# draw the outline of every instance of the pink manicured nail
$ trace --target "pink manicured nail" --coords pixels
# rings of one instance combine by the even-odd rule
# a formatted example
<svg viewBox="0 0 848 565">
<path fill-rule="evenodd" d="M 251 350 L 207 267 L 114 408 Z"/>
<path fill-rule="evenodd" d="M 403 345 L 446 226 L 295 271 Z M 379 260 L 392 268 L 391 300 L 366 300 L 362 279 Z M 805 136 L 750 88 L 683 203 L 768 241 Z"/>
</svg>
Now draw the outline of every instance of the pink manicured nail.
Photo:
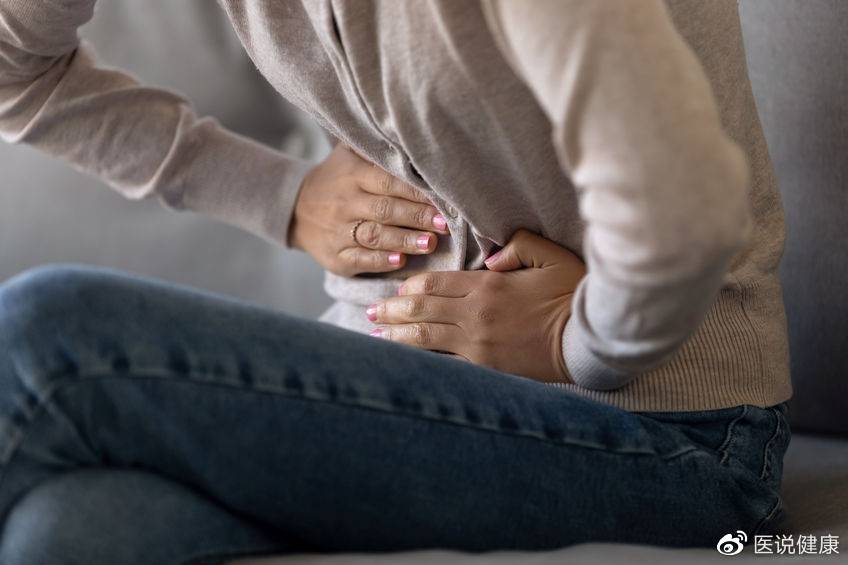
<svg viewBox="0 0 848 565">
<path fill-rule="evenodd" d="M 370 321 L 375 322 L 377 319 L 377 306 L 376 304 L 372 304 L 367 307 L 366 311 L 366 315 Z"/>
<path fill-rule="evenodd" d="M 484 260 L 484 263 L 489 264 L 497 259 L 501 254 L 503 250 L 501 249 Z"/>
<path fill-rule="evenodd" d="M 416 244 L 418 248 L 425 250 L 429 248 L 430 234 L 419 235 L 416 241 Z"/>
<path fill-rule="evenodd" d="M 446 230 L 447 226 L 447 222 L 445 218 L 441 213 L 437 213 L 433 218 L 433 224 L 437 229 L 442 230 Z"/>
<path fill-rule="evenodd" d="M 398 287 L 397 291 L 397 295 L 399 296 L 403 295 L 403 294 L 405 290 L 405 286 L 406 285 L 402 284 Z"/>
<path fill-rule="evenodd" d="M 399 253 L 391 253 L 388 257 L 388 262 L 393 265 L 399 265 L 401 260 L 401 254 Z"/>
<path fill-rule="evenodd" d="M 381 328 L 376 328 L 370 332 L 370 335 L 374 337 L 382 337 L 383 331 Z"/>
</svg>

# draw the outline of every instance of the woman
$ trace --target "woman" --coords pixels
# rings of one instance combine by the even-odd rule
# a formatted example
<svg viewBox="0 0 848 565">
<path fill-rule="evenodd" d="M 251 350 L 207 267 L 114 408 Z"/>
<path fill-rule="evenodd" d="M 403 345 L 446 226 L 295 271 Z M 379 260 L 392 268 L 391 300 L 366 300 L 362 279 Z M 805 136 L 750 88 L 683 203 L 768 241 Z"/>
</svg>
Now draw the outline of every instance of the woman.
<svg viewBox="0 0 848 565">
<path fill-rule="evenodd" d="M 255 65 L 281 94 L 307 111 L 338 141 L 332 154 L 315 168 L 224 130 L 214 120 L 197 118 L 183 99 L 98 65 L 75 31 L 92 16 L 94 0 L 0 0 L 0 130 L 5 140 L 31 144 L 100 176 L 130 198 L 157 197 L 170 207 L 208 214 L 287 247 L 305 250 L 327 269 L 325 288 L 337 302 L 317 321 L 299 319 L 206 293 L 105 270 L 55 266 L 21 274 L 0 289 L 1 513 L 4 525 L 0 554 L 4 563 L 177 563 L 239 555 L 312 551 L 379 551 L 434 547 L 470 550 L 555 548 L 584 541 L 714 546 L 726 532 L 772 532 L 782 517 L 781 464 L 790 437 L 785 402 L 790 396 L 784 313 L 776 271 L 783 248 L 782 212 L 749 85 L 735 2 L 442 1 L 384 2 L 221 0 Z"/>
</svg>

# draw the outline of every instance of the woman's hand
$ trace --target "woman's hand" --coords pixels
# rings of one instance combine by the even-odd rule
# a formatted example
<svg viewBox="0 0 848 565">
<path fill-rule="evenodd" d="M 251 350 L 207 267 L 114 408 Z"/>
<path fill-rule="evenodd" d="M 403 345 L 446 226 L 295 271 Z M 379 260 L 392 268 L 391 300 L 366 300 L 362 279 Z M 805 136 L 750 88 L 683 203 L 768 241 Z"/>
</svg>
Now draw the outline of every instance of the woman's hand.
<svg viewBox="0 0 848 565">
<path fill-rule="evenodd" d="M 523 229 L 517 231 L 505 247 L 487 260 L 488 271 L 458 271 L 421 273 L 408 278 L 399 289 L 400 296 L 387 299 L 370 306 L 366 312 L 370 320 L 380 325 L 371 335 L 427 349 L 453 353 L 472 362 L 506 372 L 546 382 L 572 382 L 562 357 L 562 332 L 569 317 L 572 294 L 586 272 L 584 263 L 573 253 L 551 241 Z"/>
<path fill-rule="evenodd" d="M 420 190 L 401 181 L 363 159 L 343 144 L 338 144 L 328 157 L 306 175 L 296 204 L 290 228 L 291 246 L 311 254 L 325 269 L 343 276 L 351 276 L 365 272 L 386 272 L 403 268 L 406 254 L 425 254 L 434 251 L 437 241 L 436 234 L 448 234 L 445 219 Z M 352 237 L 352 230 L 360 219 L 365 219 L 356 229 L 356 242 Z"/>
</svg>

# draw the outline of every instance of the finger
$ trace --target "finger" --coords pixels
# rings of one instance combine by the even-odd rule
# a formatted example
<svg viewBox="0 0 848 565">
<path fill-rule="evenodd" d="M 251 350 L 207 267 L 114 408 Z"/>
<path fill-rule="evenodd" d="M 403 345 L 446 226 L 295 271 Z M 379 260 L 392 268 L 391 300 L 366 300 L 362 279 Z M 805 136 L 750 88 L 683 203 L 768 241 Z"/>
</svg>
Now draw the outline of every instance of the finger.
<svg viewBox="0 0 848 565">
<path fill-rule="evenodd" d="M 446 219 L 432 206 L 389 196 L 381 196 L 367 195 L 366 199 L 362 199 L 362 209 L 357 211 L 358 216 L 383 224 L 416 229 L 434 231 L 444 234 L 448 234 Z"/>
<path fill-rule="evenodd" d="M 565 262 L 570 265 L 582 262 L 575 255 L 565 248 L 550 240 L 525 229 L 519 229 L 513 235 L 505 247 L 485 260 L 486 267 L 492 271 L 506 271 L 518 269 L 523 267 L 534 268 L 543 268 L 553 264 L 557 264 Z"/>
<path fill-rule="evenodd" d="M 396 342 L 411 345 L 423 349 L 445 351 L 462 355 L 461 346 L 465 338 L 463 332 L 457 325 L 420 322 L 416 323 L 382 326 L 372 331 L 370 335 Z"/>
<path fill-rule="evenodd" d="M 356 232 L 356 241 L 362 246 L 369 249 L 391 251 L 396 251 L 409 254 L 424 254 L 429 253 L 435 249 L 437 242 L 437 236 L 432 233 L 412 230 L 385 225 L 371 221 L 367 221 L 360 224 Z"/>
<path fill-rule="evenodd" d="M 365 313 L 372 322 L 380 324 L 398 324 L 416 322 L 432 322 L 458 324 L 458 316 L 461 311 L 458 299 L 417 294 L 408 296 L 388 298 L 368 307 Z"/>
<path fill-rule="evenodd" d="M 370 193 L 380 196 L 391 196 L 425 204 L 432 205 L 432 203 L 424 192 L 394 176 L 384 170 L 375 164 L 362 168 L 359 178 L 361 188 Z"/>
<path fill-rule="evenodd" d="M 405 263 L 405 255 L 402 253 L 366 249 L 358 246 L 344 249 L 338 254 L 339 259 L 345 267 L 344 270 L 351 274 L 356 274 L 366 272 L 372 272 L 376 273 L 393 271 L 402 268 Z"/>
<path fill-rule="evenodd" d="M 400 296 L 420 294 L 453 298 L 459 298 L 467 296 L 472 290 L 480 285 L 481 279 L 487 273 L 480 271 L 431 271 L 414 275 L 406 279 L 397 290 Z"/>
</svg>

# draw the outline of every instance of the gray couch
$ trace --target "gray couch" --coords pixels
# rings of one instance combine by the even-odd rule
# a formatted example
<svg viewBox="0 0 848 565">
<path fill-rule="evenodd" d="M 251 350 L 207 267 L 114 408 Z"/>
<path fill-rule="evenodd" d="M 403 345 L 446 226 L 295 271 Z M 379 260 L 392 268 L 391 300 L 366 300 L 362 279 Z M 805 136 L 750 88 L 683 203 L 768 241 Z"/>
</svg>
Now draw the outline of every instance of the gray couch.
<svg viewBox="0 0 848 565">
<path fill-rule="evenodd" d="M 848 263 L 839 248 L 848 235 L 846 182 L 848 178 L 848 71 L 843 58 L 848 46 L 848 4 L 842 0 L 740 0 L 754 89 L 783 192 L 789 238 L 782 270 L 789 321 L 795 393 L 790 412 L 794 432 L 785 467 L 784 490 L 788 515 L 786 533 L 848 536 L 848 379 L 842 377 L 848 366 L 848 306 L 840 282 L 848 279 Z M 33 265 L 54 261 L 75 261 L 112 266 L 226 293 L 304 316 L 315 317 L 330 303 L 319 287 L 321 270 L 303 254 L 282 251 L 233 229 L 193 215 L 167 213 L 154 202 L 130 203 L 82 176 L 27 149 L 0 145 L 0 280 Z M 215 115 L 231 128 L 317 160 L 328 150 L 315 126 L 283 102 L 259 79 L 215 4 L 206 0 L 101 1 L 94 21 L 85 31 L 109 62 L 134 70 L 149 82 L 172 87 L 188 94 L 201 112 Z M 466 565 L 576 563 L 705 563 L 760 559 L 776 564 L 792 558 L 753 556 L 751 547 L 735 558 L 722 557 L 713 549 L 676 550 L 642 546 L 587 544 L 544 553 L 495 553 L 476 555 L 429 551 L 389 555 L 290 556 L 237 562 L 241 565 L 264 563 L 348 565 L 377 563 L 413 565 L 450 562 Z M 840 555 L 821 559 L 840 563 Z"/>
</svg>

